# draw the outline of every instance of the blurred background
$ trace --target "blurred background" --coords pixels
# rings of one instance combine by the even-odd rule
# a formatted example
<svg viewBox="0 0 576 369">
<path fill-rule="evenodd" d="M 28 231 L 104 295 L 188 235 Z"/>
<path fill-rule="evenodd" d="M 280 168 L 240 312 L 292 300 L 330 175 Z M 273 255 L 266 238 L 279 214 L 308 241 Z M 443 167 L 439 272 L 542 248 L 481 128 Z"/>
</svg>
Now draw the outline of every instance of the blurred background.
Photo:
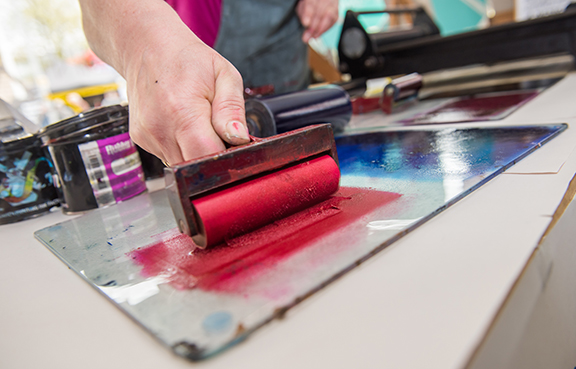
<svg viewBox="0 0 576 369">
<path fill-rule="evenodd" d="M 82 31 L 80 10 L 77 0 L 0 0 L 0 98 L 17 108 L 29 119 L 42 126 L 67 118 L 89 108 L 126 102 L 125 82 L 113 69 L 98 59 L 89 48 Z M 316 81 L 342 79 L 334 66 L 338 65 L 337 47 L 346 10 L 381 10 L 387 7 L 423 6 L 439 27 L 442 35 L 449 35 L 484 28 L 492 25 L 524 20 L 560 12 L 565 8 L 570 0 L 340 0 L 340 19 L 335 26 L 318 39 L 312 41 L 309 46 L 321 62 L 310 60 Z M 404 21 L 401 16 L 378 15 L 362 17 L 363 26 L 370 32 L 381 32 L 396 27 L 401 27 Z M 325 67 L 332 67 L 337 76 L 331 78 Z"/>
<path fill-rule="evenodd" d="M 116 104 L 125 99 L 123 80 L 113 69 L 99 60 L 89 48 L 82 29 L 80 8 L 77 0 L 22 0 L 18 1 L 0 0 L 0 98 L 20 110 L 24 115 L 35 123 L 43 126 L 67 118 L 91 107 L 106 104 Z"/>
</svg>

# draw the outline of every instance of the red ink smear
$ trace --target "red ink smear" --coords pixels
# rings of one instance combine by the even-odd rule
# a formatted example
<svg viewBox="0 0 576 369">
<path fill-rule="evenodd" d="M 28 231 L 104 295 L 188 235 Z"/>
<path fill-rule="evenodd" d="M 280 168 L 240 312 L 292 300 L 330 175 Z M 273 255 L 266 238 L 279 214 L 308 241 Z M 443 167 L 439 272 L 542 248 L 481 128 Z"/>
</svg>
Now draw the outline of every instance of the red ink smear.
<svg viewBox="0 0 576 369">
<path fill-rule="evenodd" d="M 525 91 L 514 93 L 498 93 L 473 96 L 460 99 L 419 115 L 413 118 L 401 121 L 404 123 L 439 123 L 462 122 L 474 121 L 501 118 L 511 113 L 515 109 L 521 106 L 539 94 L 537 91 Z"/>
<path fill-rule="evenodd" d="M 233 122 L 232 124 L 233 126 L 236 131 L 240 131 L 240 124 L 237 122 Z"/>
<path fill-rule="evenodd" d="M 136 263 L 143 266 L 142 273 L 146 278 L 162 274 L 170 276 L 170 284 L 177 289 L 199 288 L 212 291 L 238 292 L 252 280 L 294 254 L 309 247 L 313 247 L 316 241 L 344 227 L 401 196 L 401 194 L 366 189 L 342 187 L 333 197 L 317 205 L 261 228 L 253 232 L 208 249 L 198 249 L 189 237 L 179 234 L 145 248 L 134 250 L 130 255 Z"/>
</svg>

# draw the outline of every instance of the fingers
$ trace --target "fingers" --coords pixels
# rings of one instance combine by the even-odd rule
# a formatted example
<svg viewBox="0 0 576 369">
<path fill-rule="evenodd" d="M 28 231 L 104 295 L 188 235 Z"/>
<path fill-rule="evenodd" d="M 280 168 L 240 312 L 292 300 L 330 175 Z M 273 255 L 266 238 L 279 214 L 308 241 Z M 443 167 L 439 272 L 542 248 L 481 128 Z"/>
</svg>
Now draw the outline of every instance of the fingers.
<svg viewBox="0 0 576 369">
<path fill-rule="evenodd" d="M 330 11 L 326 12 L 319 22 L 317 27 L 316 30 L 316 34 L 312 37 L 319 37 L 334 25 L 338 19 L 338 8 L 336 3 L 336 7 L 331 9 Z"/>
<path fill-rule="evenodd" d="M 214 97 L 212 103 L 212 125 L 215 131 L 221 139 L 233 145 L 245 144 L 249 142 L 248 130 L 246 125 L 242 78 L 238 71 L 229 63 L 223 59 L 215 60 L 216 75 Z"/>
<path fill-rule="evenodd" d="M 210 118 L 212 114 L 211 112 L 212 108 L 208 100 L 204 99 L 198 101 L 194 107 L 194 117 L 181 125 L 182 128 L 177 131 L 175 136 L 176 142 L 171 152 L 166 155 L 167 162 L 171 164 L 189 160 L 202 156 L 215 153 L 225 149 L 223 142 L 213 129 Z"/>
<path fill-rule="evenodd" d="M 224 144 L 212 127 L 211 120 L 211 103 L 205 97 L 187 94 L 182 98 L 168 98 L 169 92 L 164 90 L 160 95 L 163 99 L 162 104 L 158 104 L 158 95 L 134 94 L 130 102 L 130 134 L 134 142 L 147 151 L 155 155 L 163 161 L 171 165 L 220 151 L 225 149 Z"/>
<path fill-rule="evenodd" d="M 302 38 L 302 42 L 307 43 L 313 36 L 313 30 L 311 26 L 314 21 L 315 16 L 317 16 L 316 7 L 317 2 L 309 0 L 300 0 L 297 6 L 296 10 L 301 22 L 305 29 Z"/>
<path fill-rule="evenodd" d="M 207 102 L 207 114 L 204 123 L 200 120 L 192 124 L 186 124 L 173 135 L 165 134 L 149 125 L 139 125 L 131 123 L 130 134 L 133 141 L 147 151 L 153 154 L 166 163 L 172 165 L 220 151 L 224 150 L 225 147 L 222 141 L 212 128 L 209 118 L 210 104 Z M 129 120 L 133 121 L 132 116 Z"/>
<path fill-rule="evenodd" d="M 156 139 L 154 139 L 155 135 L 151 134 L 146 125 L 142 124 L 142 121 L 140 117 L 140 111 L 136 107 L 138 106 L 137 101 L 137 95 L 131 93 L 130 89 L 129 87 L 128 93 L 130 104 L 128 105 L 129 109 L 129 133 L 133 142 L 148 152 L 158 157 L 161 161 L 167 162 L 166 158 L 161 147 Z"/>
<path fill-rule="evenodd" d="M 305 28 L 305 31 L 302 37 L 303 42 L 307 43 L 311 38 L 315 38 L 320 36 L 331 27 L 338 20 L 338 0 L 300 0 L 297 6 L 296 10 L 302 24 Z"/>
<path fill-rule="evenodd" d="M 296 10 L 301 22 L 303 26 L 307 29 L 310 25 L 314 16 L 315 10 L 315 2 L 307 0 L 300 0 L 297 6 Z"/>
</svg>

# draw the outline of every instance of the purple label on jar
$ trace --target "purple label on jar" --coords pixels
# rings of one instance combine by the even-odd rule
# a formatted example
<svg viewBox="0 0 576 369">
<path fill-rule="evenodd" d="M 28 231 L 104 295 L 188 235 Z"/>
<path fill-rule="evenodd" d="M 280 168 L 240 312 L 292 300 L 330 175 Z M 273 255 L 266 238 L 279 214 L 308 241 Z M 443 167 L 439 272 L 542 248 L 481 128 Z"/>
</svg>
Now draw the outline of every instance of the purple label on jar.
<svg viewBox="0 0 576 369">
<path fill-rule="evenodd" d="M 101 207 L 128 199 L 144 191 L 146 187 L 140 159 L 135 146 L 127 133 L 111 137 L 78 145 L 98 206 Z"/>
</svg>

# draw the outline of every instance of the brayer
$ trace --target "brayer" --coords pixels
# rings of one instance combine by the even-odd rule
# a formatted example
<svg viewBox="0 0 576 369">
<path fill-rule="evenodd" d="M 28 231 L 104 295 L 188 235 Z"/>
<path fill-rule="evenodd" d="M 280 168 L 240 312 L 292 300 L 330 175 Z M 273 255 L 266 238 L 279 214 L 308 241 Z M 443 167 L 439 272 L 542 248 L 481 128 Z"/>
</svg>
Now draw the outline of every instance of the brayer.
<svg viewBox="0 0 576 369">
<path fill-rule="evenodd" d="M 199 247 L 204 248 L 222 243 L 228 239 L 244 234 L 321 202 L 337 191 L 339 185 L 340 173 L 332 127 L 328 124 L 319 124 L 262 139 L 257 138 L 245 145 L 230 148 L 219 153 L 165 168 L 165 177 L 168 197 L 180 231 L 190 236 Z"/>
</svg>

